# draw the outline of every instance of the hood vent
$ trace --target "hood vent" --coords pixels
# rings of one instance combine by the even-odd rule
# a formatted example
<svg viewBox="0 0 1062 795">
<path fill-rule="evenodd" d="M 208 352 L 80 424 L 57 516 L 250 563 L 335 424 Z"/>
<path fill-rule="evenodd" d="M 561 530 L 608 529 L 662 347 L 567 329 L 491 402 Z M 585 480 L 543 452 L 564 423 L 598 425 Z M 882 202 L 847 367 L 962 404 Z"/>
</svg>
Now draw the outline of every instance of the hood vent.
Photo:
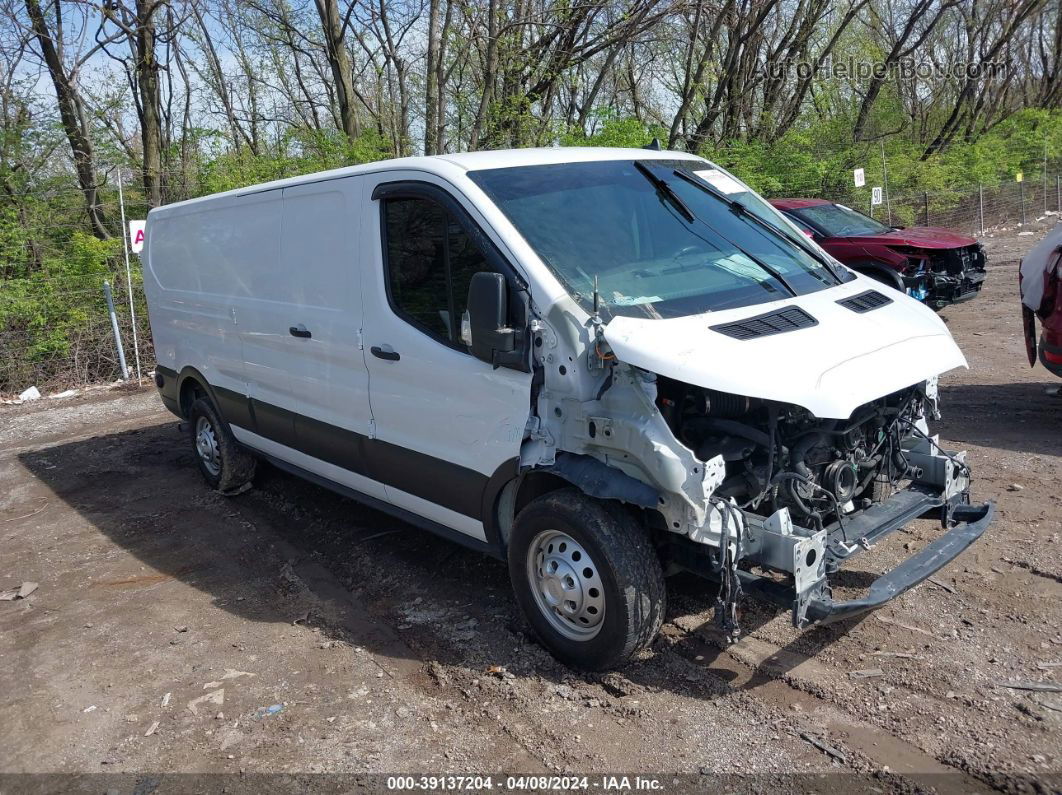
<svg viewBox="0 0 1062 795">
<path fill-rule="evenodd" d="M 892 302 L 892 299 L 874 290 L 869 290 L 860 294 L 836 301 L 837 303 L 857 313 L 864 313 L 884 306 Z"/>
<path fill-rule="evenodd" d="M 790 306 L 775 311 L 734 322 L 710 327 L 710 329 L 738 340 L 745 340 L 774 335 L 817 325 L 818 321 L 798 306 Z"/>
</svg>

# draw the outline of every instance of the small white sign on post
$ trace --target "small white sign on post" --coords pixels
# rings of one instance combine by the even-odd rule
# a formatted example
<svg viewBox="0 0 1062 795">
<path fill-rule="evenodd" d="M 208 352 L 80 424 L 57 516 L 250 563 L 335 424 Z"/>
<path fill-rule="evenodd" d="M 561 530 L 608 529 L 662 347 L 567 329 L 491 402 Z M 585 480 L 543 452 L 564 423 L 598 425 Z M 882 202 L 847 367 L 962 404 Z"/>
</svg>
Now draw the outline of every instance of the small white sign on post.
<svg viewBox="0 0 1062 795">
<path fill-rule="evenodd" d="M 859 168 L 854 170 L 854 183 L 856 187 L 863 187 L 865 184 L 865 174 L 863 168 Z"/>
<path fill-rule="evenodd" d="M 882 187 L 876 186 L 872 188 L 871 204 L 875 206 L 883 204 L 883 200 Z"/>
<path fill-rule="evenodd" d="M 129 239 L 131 251 L 138 254 L 143 250 L 145 239 L 145 234 L 146 220 L 131 220 L 128 222 L 129 230 Z"/>
</svg>

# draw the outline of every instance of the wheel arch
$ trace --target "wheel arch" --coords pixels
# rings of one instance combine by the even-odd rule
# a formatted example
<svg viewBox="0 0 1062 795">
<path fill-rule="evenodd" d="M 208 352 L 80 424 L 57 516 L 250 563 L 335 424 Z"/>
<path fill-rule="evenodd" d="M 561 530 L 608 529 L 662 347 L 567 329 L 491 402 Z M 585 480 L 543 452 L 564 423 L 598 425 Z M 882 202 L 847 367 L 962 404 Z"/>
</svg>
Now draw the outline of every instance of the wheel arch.
<svg viewBox="0 0 1062 795">
<path fill-rule="evenodd" d="M 532 469 L 520 472 L 518 459 L 513 459 L 501 466 L 489 480 L 484 493 L 484 527 L 488 542 L 499 557 L 504 560 L 513 523 L 517 514 L 532 500 L 544 494 L 572 486 L 570 482 L 550 472 Z"/>
<path fill-rule="evenodd" d="M 886 264 L 872 261 L 860 261 L 846 265 L 850 268 L 865 276 L 878 280 L 902 292 L 906 292 L 906 287 L 900 273 Z"/>
<path fill-rule="evenodd" d="M 220 408 L 212 389 L 207 380 L 199 371 L 189 365 L 183 369 L 178 377 L 178 393 L 181 416 L 187 419 L 191 407 L 195 400 L 202 396 L 210 399 L 216 409 L 220 414 Z"/>
<path fill-rule="evenodd" d="M 616 469 L 587 456 L 561 453 L 554 466 L 548 469 L 530 469 L 520 472 L 516 458 L 507 463 L 518 471 L 511 477 L 500 477 L 502 468 L 495 472 L 487 486 L 483 516 L 488 540 L 504 556 L 515 517 L 530 502 L 546 494 L 564 489 L 575 488 L 588 497 L 608 503 L 614 503 L 640 517 L 655 509 L 660 495 L 655 489 Z"/>
</svg>

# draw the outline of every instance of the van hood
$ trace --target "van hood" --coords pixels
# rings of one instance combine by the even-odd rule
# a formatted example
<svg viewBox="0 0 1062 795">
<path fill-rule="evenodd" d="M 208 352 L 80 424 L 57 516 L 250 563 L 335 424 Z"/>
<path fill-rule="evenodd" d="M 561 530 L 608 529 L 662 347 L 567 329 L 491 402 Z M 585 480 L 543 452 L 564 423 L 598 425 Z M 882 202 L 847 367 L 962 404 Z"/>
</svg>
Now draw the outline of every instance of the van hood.
<svg viewBox="0 0 1062 795">
<path fill-rule="evenodd" d="M 848 419 L 859 406 L 967 363 L 943 322 L 929 308 L 897 291 L 860 276 L 851 282 L 804 296 L 743 308 L 670 319 L 615 317 L 606 325 L 604 337 L 620 361 L 683 382 L 720 391 L 799 405 L 821 418 Z M 710 328 L 797 305 L 818 321 L 816 325 L 752 339 L 735 339 Z M 872 289 L 892 299 L 890 303 L 860 314 L 836 302 Z"/>
</svg>

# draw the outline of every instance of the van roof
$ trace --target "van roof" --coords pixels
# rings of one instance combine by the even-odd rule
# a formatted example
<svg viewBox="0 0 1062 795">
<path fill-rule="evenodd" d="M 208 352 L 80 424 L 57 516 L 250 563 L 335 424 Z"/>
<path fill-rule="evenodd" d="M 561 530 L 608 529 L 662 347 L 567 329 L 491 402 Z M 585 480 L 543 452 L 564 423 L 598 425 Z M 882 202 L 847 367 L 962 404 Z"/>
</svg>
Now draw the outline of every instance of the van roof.
<svg viewBox="0 0 1062 795">
<path fill-rule="evenodd" d="M 390 159 L 302 175 L 244 187 L 165 205 L 150 212 L 156 212 L 165 208 L 173 208 L 214 198 L 266 191 L 353 175 L 400 169 L 412 169 L 444 174 L 456 167 L 466 172 L 498 168 L 578 162 L 617 160 L 682 159 L 701 160 L 697 156 L 682 152 L 636 148 L 588 147 L 546 147 L 481 151 L 431 156 L 421 156 Z"/>
</svg>

